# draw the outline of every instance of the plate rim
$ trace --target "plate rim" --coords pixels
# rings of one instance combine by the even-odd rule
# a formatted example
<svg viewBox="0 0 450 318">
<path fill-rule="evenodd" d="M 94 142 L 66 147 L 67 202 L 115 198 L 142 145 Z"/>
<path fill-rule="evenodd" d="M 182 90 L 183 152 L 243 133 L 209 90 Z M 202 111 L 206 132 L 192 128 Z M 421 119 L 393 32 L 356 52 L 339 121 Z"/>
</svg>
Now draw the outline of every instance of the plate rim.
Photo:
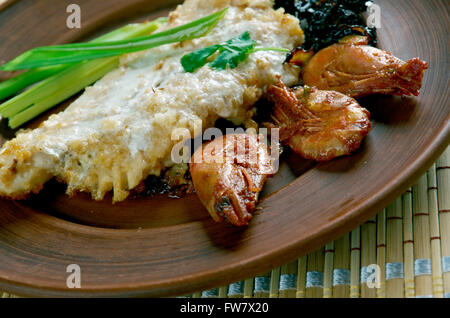
<svg viewBox="0 0 450 318">
<path fill-rule="evenodd" d="M 450 141 L 450 116 L 448 116 L 445 124 L 435 131 L 434 137 L 431 142 L 427 143 L 428 147 L 417 157 L 412 162 L 407 168 L 400 171 L 396 178 L 391 180 L 390 186 L 385 186 L 376 193 L 367 198 L 356 206 L 354 206 L 346 213 L 329 223 L 314 234 L 314 240 L 318 240 L 323 236 L 339 238 L 337 237 L 348 232 L 342 224 L 359 223 L 354 226 L 359 226 L 362 219 L 366 220 L 373 216 L 389 202 L 396 198 L 400 195 L 418 179 L 434 162 L 444 152 Z M 14 281 L 10 281 L 0 276 L 0 289 L 21 295 L 42 295 L 42 290 L 55 296 L 73 296 L 77 297 L 84 296 L 139 296 L 148 294 L 148 288 L 137 289 L 130 286 L 130 290 L 126 290 L 122 287 L 108 291 L 104 290 L 73 290 L 36 287 L 22 282 Z M 304 243 L 303 241 L 298 241 L 285 246 L 278 251 L 276 261 L 273 254 L 267 255 L 254 259 L 246 260 L 237 266 L 230 268 L 226 268 L 221 271 L 222 276 L 231 271 L 235 272 L 242 268 L 255 267 L 257 263 L 262 262 L 268 258 L 271 258 L 270 264 L 281 265 L 293 259 L 286 259 L 286 255 L 292 255 L 294 250 Z M 188 281 L 196 278 L 191 276 L 203 276 L 203 280 L 208 280 L 212 282 L 206 285 L 211 287 L 218 286 L 211 277 L 212 273 L 207 275 L 203 274 L 192 275 L 185 281 L 182 289 L 188 291 L 192 291 L 192 285 Z M 161 283 L 160 290 L 164 288 L 170 289 L 165 283 Z M 5 3 L 14 2 L 17 0 L 10 0 Z M 271 196 L 282 190 L 282 189 L 271 194 Z M 172 293 L 167 291 L 166 296 Z M 316 247 L 311 247 L 312 252 Z M 298 179 L 290 183 L 294 184 Z M 302 250 L 308 250 L 303 247 Z M 448 89 L 446 93 L 448 97 Z M 332 235 L 325 235 L 332 233 Z M 240 277 L 244 279 L 247 277 Z"/>
</svg>

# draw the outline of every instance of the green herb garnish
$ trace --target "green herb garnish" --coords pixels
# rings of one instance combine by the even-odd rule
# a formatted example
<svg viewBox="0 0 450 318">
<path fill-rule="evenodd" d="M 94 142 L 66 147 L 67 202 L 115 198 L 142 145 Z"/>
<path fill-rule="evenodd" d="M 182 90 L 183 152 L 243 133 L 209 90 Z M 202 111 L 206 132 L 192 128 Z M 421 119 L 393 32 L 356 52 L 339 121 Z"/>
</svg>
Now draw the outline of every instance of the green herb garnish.
<svg viewBox="0 0 450 318">
<path fill-rule="evenodd" d="M 183 56 L 181 60 L 181 64 L 186 72 L 193 72 L 207 64 L 213 55 L 218 54 L 209 63 L 210 67 L 217 70 L 225 70 L 228 66 L 231 68 L 235 68 L 248 57 L 249 54 L 259 51 L 276 51 L 289 53 L 290 50 L 278 48 L 255 48 L 256 41 L 252 40 L 250 33 L 247 31 L 239 36 L 223 43 L 207 47 L 190 53 Z"/>
<path fill-rule="evenodd" d="M 149 36 L 139 37 L 134 39 L 101 43 L 80 43 L 61 45 L 41 47 L 33 49 L 24 53 L 18 57 L 0 67 L 0 69 L 7 71 L 30 69 L 46 66 L 64 64 L 109 57 L 140 51 L 168 44 L 181 42 L 201 37 L 210 32 L 225 15 L 227 11 L 227 8 L 216 13 L 183 25 Z"/>
<path fill-rule="evenodd" d="M 4 99 L 35 83 L 61 72 L 71 66 L 69 65 L 57 65 L 53 66 L 50 66 L 33 69 L 0 83 L 0 100 Z M 159 28 L 163 24 L 167 22 L 168 18 L 160 18 L 154 21 L 136 24 L 130 24 L 125 26 L 92 40 L 93 43 L 98 42 L 105 42 L 129 39 L 145 35 L 149 35 Z"/>
</svg>

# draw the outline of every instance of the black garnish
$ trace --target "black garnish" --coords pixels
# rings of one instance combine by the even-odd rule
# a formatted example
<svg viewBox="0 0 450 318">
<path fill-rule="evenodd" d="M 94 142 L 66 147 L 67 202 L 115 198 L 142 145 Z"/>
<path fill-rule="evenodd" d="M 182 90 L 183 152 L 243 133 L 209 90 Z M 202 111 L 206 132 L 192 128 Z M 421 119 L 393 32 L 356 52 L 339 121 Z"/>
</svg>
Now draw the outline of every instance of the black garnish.
<svg viewBox="0 0 450 318">
<path fill-rule="evenodd" d="M 156 176 L 150 175 L 145 181 L 145 195 L 149 196 L 161 194 L 167 194 L 171 192 L 171 187 L 166 180 L 158 176 Z"/>
<path fill-rule="evenodd" d="M 369 35 L 369 45 L 376 46 L 377 42 L 376 29 L 367 27 L 361 14 L 367 11 L 367 6 L 370 1 L 364 0 L 275 0 L 275 8 L 283 7 L 285 11 L 297 17 L 301 22 L 301 26 L 305 33 L 305 42 L 302 47 L 305 50 L 313 49 L 317 52 L 321 49 L 336 43 L 345 36 L 356 34 L 357 35 Z"/>
</svg>

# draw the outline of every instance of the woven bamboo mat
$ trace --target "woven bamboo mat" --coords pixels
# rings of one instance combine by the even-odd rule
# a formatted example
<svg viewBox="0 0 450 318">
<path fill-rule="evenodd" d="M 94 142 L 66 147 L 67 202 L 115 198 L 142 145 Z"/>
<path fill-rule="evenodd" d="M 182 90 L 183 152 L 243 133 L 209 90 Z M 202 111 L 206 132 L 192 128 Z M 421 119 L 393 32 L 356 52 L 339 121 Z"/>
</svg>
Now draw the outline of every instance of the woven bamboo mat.
<svg viewBox="0 0 450 318">
<path fill-rule="evenodd" d="M 421 297 L 450 298 L 450 147 L 415 185 L 377 215 L 359 227 L 335 241 L 293 262 L 274 269 L 264 275 L 252 278 L 214 289 L 200 292 L 184 297 L 203 298 L 217 297 L 224 298 L 265 298 L 269 297 L 292 298 L 349 298 L 382 298 Z M 9 294 L 0 292 L 1 297 L 16 297 Z"/>
</svg>

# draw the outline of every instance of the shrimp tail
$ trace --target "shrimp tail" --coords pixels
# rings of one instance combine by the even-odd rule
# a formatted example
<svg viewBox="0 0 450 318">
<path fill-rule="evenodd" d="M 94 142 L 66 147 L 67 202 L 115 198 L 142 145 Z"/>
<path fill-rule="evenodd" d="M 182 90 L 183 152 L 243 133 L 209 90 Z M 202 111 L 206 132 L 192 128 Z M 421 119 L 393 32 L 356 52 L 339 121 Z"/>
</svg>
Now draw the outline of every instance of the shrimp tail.
<svg viewBox="0 0 450 318">
<path fill-rule="evenodd" d="M 428 63 L 423 61 L 418 58 L 414 58 L 409 60 L 403 65 L 398 69 L 397 73 L 399 80 L 398 82 L 400 94 L 418 96 L 420 90 L 422 86 L 422 82 L 425 72 L 429 67 Z"/>
</svg>

